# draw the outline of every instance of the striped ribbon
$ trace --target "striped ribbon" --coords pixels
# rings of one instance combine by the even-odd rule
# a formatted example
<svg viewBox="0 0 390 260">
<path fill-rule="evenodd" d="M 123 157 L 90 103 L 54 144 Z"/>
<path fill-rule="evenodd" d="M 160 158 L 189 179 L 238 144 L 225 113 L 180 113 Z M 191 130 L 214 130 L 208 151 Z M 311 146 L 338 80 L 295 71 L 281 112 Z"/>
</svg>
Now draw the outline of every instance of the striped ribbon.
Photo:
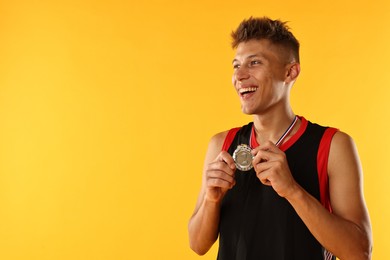
<svg viewBox="0 0 390 260">
<path fill-rule="evenodd" d="M 276 143 L 275 145 L 278 147 L 278 146 L 282 144 L 284 140 L 289 134 L 295 125 L 298 119 L 297 115 L 296 117 L 295 115 L 294 119 L 283 135 L 282 135 Z"/>
</svg>

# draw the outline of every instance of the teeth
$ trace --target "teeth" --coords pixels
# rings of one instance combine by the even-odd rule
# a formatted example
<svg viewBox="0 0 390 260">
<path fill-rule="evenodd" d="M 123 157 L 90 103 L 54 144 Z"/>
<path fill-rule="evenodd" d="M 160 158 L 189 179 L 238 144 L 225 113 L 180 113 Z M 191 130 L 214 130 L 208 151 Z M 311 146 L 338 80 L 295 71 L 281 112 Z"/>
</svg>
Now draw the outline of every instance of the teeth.
<svg viewBox="0 0 390 260">
<path fill-rule="evenodd" d="M 240 88 L 239 91 L 240 94 L 247 92 L 253 92 L 257 90 L 257 87 L 251 87 L 247 88 Z"/>
</svg>

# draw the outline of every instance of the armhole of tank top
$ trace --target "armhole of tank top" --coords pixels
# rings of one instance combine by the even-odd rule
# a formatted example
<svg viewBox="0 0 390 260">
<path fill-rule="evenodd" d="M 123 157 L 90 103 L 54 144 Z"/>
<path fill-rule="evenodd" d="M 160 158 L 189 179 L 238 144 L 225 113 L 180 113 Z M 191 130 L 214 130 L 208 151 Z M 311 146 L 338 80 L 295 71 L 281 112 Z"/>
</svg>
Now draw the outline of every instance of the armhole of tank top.
<svg viewBox="0 0 390 260">
<path fill-rule="evenodd" d="M 332 211 L 330 200 L 329 187 L 328 176 L 328 172 L 327 168 L 331 142 L 334 135 L 339 129 L 333 128 L 327 128 L 324 133 L 321 139 L 317 156 L 317 167 L 318 175 L 320 190 L 320 197 L 321 203 L 329 212 L 333 212 Z"/>
<path fill-rule="evenodd" d="M 238 128 L 233 128 L 228 131 L 227 136 L 226 136 L 222 147 L 222 151 L 228 151 L 234 139 L 236 134 L 241 128 L 242 127 L 236 127 Z"/>
</svg>

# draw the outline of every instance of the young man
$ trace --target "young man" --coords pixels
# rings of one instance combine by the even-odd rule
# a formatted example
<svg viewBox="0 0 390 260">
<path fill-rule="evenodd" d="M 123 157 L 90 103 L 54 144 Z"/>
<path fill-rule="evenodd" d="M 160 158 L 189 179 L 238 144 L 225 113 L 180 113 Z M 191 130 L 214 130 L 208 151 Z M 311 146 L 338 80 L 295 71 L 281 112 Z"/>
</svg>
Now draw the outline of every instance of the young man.
<svg viewBox="0 0 390 260">
<path fill-rule="evenodd" d="M 362 191 L 362 172 L 355 145 L 348 135 L 334 128 L 322 127 L 294 114 L 289 99 L 291 89 L 300 72 L 299 55 L 299 43 L 283 22 L 266 18 L 251 18 L 243 21 L 232 35 L 236 53 L 233 63 L 233 85 L 240 99 L 242 112 L 253 115 L 253 122 L 245 126 L 217 134 L 211 139 L 206 156 L 201 191 L 193 214 L 188 225 L 190 245 L 193 250 L 200 255 L 205 254 L 219 237 L 218 260 L 244 260 L 333 259 L 337 256 L 340 260 L 370 259 L 372 243 L 370 222 Z"/>
</svg>

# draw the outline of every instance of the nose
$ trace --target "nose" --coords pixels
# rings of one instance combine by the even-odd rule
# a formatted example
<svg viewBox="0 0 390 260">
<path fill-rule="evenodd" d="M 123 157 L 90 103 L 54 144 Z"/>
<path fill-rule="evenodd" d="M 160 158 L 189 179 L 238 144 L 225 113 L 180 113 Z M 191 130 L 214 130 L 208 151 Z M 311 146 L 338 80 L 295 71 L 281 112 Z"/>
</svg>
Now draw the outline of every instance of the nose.
<svg viewBox="0 0 390 260">
<path fill-rule="evenodd" d="M 233 83 L 240 82 L 244 80 L 249 78 L 250 76 L 248 69 L 244 66 L 241 66 L 235 70 L 233 76 Z"/>
</svg>

